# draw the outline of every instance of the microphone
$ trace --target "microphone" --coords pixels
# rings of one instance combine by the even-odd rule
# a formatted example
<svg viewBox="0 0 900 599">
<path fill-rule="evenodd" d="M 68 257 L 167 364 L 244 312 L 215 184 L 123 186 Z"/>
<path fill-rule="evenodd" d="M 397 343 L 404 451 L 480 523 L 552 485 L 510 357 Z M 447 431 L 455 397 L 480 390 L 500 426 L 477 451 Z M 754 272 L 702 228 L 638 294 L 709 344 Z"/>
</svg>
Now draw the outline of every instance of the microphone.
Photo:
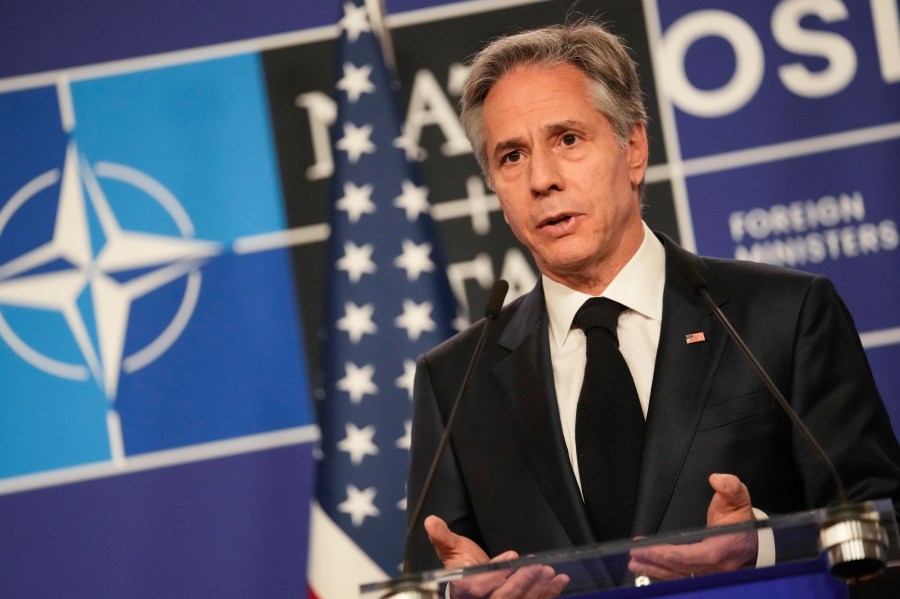
<svg viewBox="0 0 900 599">
<path fill-rule="evenodd" d="M 712 310 L 716 318 L 750 363 L 782 410 L 801 434 L 833 479 L 839 503 L 835 506 L 826 509 L 825 521 L 820 525 L 820 546 L 826 554 L 832 576 L 844 579 L 859 579 L 878 574 L 886 565 L 886 534 L 880 523 L 879 514 L 849 500 L 844 484 L 834 464 L 797 413 L 787 401 L 751 350 L 710 295 L 707 283 L 691 261 L 682 260 L 679 267 L 687 282 Z"/>
<path fill-rule="evenodd" d="M 444 429 L 415 507 L 409 520 L 405 538 L 404 547 L 408 546 L 411 535 L 419 522 L 426 498 L 431 488 L 436 471 L 447 445 L 459 413 L 462 398 L 469 384 L 475 366 L 478 362 L 488 333 L 502 308 L 509 286 L 505 280 L 500 279 L 495 282 L 491 290 L 484 312 L 484 325 L 481 330 L 476 346 L 469 363 L 457 395 L 453 404 Z"/>
</svg>

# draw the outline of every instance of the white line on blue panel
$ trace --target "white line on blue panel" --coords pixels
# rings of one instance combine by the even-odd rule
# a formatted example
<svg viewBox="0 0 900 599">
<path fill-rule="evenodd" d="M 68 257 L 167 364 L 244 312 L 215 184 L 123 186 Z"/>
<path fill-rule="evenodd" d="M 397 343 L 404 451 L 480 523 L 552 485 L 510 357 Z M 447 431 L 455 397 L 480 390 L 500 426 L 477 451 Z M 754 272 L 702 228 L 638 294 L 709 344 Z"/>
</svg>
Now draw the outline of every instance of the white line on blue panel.
<svg viewBox="0 0 900 599">
<path fill-rule="evenodd" d="M 19 492 L 134 473 L 265 450 L 319 441 L 320 431 L 316 425 L 307 425 L 270 432 L 199 444 L 156 452 L 125 457 L 119 465 L 109 461 L 26 475 L 0 480 L 0 496 Z"/>
</svg>

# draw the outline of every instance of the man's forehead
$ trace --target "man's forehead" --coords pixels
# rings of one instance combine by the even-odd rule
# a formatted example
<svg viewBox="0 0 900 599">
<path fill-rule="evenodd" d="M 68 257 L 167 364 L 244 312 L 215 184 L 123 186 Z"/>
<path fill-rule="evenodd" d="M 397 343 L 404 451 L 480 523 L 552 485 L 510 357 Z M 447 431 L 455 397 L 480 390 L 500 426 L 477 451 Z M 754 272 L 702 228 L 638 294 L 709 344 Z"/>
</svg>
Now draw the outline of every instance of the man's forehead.
<svg viewBox="0 0 900 599">
<path fill-rule="evenodd" d="M 486 122 L 494 124 L 516 125 L 519 120 L 527 120 L 530 127 L 544 128 L 565 120 L 592 120 L 595 110 L 591 101 L 587 79 L 583 72 L 570 65 L 557 65 L 549 67 L 519 67 L 501 77 L 489 91 L 482 106 L 482 114 Z"/>
</svg>

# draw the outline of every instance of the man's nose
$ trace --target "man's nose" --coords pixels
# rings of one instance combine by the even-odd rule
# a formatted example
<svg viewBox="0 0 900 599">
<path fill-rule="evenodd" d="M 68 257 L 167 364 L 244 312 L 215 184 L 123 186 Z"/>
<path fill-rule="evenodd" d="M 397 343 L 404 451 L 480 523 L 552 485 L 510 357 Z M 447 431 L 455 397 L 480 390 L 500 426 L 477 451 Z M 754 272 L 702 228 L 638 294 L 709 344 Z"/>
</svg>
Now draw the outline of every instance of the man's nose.
<svg viewBox="0 0 900 599">
<path fill-rule="evenodd" d="M 532 154 L 529 166 L 529 181 L 533 195 L 537 197 L 544 195 L 552 191 L 561 191 L 564 187 L 564 183 L 559 168 L 557 157 L 550 150 L 536 149 Z"/>
</svg>

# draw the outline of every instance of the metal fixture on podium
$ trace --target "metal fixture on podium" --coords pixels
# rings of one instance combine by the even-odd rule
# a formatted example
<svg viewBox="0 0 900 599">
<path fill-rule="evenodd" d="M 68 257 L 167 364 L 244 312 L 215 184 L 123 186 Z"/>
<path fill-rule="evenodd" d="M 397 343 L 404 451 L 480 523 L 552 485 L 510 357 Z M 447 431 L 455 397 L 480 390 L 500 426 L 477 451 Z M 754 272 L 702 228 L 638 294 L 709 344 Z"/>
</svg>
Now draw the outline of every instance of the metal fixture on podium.
<svg viewBox="0 0 900 599">
<path fill-rule="evenodd" d="M 819 546 L 825 556 L 832 576 L 846 580 L 859 580 L 873 576 L 881 572 L 885 567 L 887 559 L 885 549 L 888 543 L 887 533 L 882 525 L 879 513 L 863 504 L 846 503 L 827 510 L 825 521 L 820 525 Z"/>
</svg>

